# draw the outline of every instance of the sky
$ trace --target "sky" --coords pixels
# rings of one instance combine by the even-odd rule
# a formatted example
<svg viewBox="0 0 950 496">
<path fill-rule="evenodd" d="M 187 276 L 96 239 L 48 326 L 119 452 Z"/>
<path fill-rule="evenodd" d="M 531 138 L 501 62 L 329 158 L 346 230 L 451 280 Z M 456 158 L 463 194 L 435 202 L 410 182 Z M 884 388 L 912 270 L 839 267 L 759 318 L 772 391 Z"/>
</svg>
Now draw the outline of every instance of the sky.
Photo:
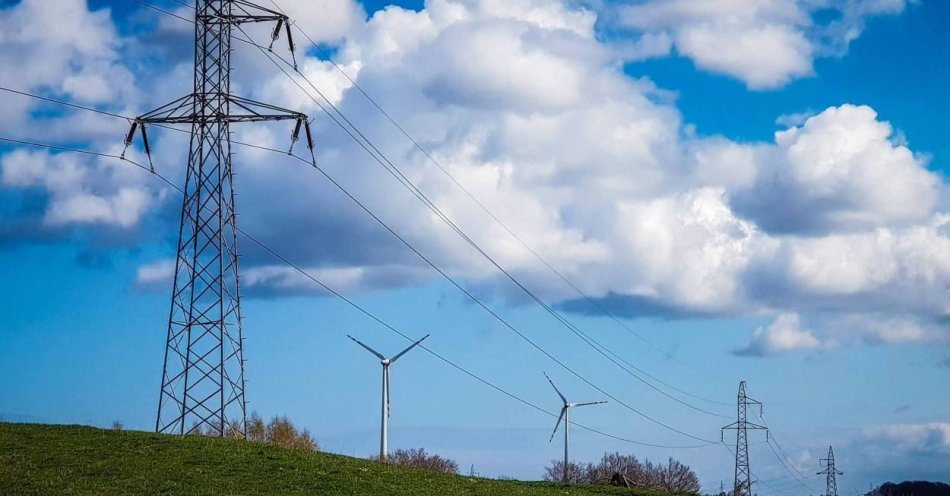
<svg viewBox="0 0 950 496">
<path fill-rule="evenodd" d="M 523 0 L 443 0 L 387 2 L 276 0 L 310 39 L 297 35 L 300 76 L 284 74 L 258 50 L 239 42 L 234 52 L 232 92 L 312 116 L 318 165 L 347 192 L 485 306 L 473 302 L 315 170 L 281 153 L 235 147 L 238 225 L 275 252 L 412 338 L 431 333 L 427 347 L 502 389 L 556 414 L 560 401 L 541 373 L 547 372 L 571 401 L 610 401 L 572 412 L 572 420 L 616 437 L 572 429 L 572 458 L 586 463 L 614 450 L 653 460 L 680 459 L 695 469 L 707 492 L 732 481 L 735 433 L 719 429 L 734 421 L 739 380 L 764 407 L 749 417 L 772 431 L 750 434 L 751 467 L 761 494 L 821 494 L 820 460 L 834 444 L 844 495 L 890 480 L 950 480 L 950 400 L 945 385 L 950 375 L 950 201 L 944 177 L 950 166 L 946 124 L 950 4 L 935 0 Z M 159 390 L 181 198 L 170 186 L 125 161 L 0 141 L 0 419 L 153 429 Z M 366 457 L 378 449 L 379 362 L 345 337 L 350 334 L 384 353 L 396 353 L 408 343 L 245 238 L 240 238 L 248 407 L 266 417 L 283 414 L 310 430 L 326 451 Z M 188 23 L 134 2 L 110 0 L 2 0 L 0 18 L 0 86 L 123 115 L 139 115 L 191 91 L 194 28 Z M 555 419 L 477 381 L 421 349 L 392 365 L 391 449 L 425 447 L 483 475 L 536 479 L 563 448 L 548 441 Z M 118 155 L 128 121 L 1 91 L 0 137 Z M 552 310 L 545 310 L 414 197 L 317 106 L 317 90 L 342 112 L 402 173 L 495 262 Z M 151 129 L 155 171 L 176 184 L 184 183 L 188 142 L 184 134 Z M 236 140 L 279 149 L 289 148 L 290 126 L 278 123 L 234 126 Z M 186 18 L 192 10 L 172 0 L 147 1 Z M 606 356 L 578 338 L 571 327 L 606 346 Z M 247 29 L 249 37 L 269 44 L 266 25 Z M 128 157 L 146 163 L 140 143 Z"/>
</svg>

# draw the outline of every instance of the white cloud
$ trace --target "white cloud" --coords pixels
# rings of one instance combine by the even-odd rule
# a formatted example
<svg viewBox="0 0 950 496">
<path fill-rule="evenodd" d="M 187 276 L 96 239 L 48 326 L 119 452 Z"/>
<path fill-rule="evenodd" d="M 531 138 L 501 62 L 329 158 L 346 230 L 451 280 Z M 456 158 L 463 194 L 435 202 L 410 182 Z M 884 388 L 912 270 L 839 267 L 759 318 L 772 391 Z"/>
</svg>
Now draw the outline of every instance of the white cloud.
<svg viewBox="0 0 950 496">
<path fill-rule="evenodd" d="M 738 277 L 752 258 L 758 238 L 754 225 L 734 217 L 725 202 L 723 190 L 714 188 L 703 188 L 670 198 L 664 198 L 641 203 L 621 202 L 617 205 L 617 221 L 614 227 L 616 239 L 615 263 L 621 263 L 633 270 L 620 272 L 612 284 L 621 284 L 611 289 L 626 293 L 639 293 L 675 301 L 690 308 L 702 310 L 719 310 L 731 308 L 735 304 L 740 290 Z M 635 286 L 621 280 L 635 281 Z"/>
<path fill-rule="evenodd" d="M 943 186 L 920 157 L 896 140 L 894 130 L 868 107 L 841 105 L 805 119 L 767 143 L 740 143 L 721 136 L 697 137 L 666 94 L 648 81 L 630 78 L 616 60 L 616 47 L 598 42 L 593 12 L 550 1 L 433 0 L 419 13 L 390 6 L 364 23 L 354 3 L 336 3 L 340 15 L 357 19 L 343 32 L 314 27 L 320 39 L 343 39 L 336 55 L 346 71 L 399 121 L 446 169 L 523 240 L 588 294 L 635 303 L 624 315 L 662 311 L 669 315 L 777 315 L 774 324 L 759 330 L 749 346 L 763 353 L 863 343 L 938 341 L 946 332 L 933 323 L 950 312 L 950 242 L 947 216 L 937 210 Z M 239 217 L 244 229 L 340 290 L 358 292 L 422 283 L 436 275 L 308 167 L 281 155 L 235 147 Z M 319 164 L 400 234 L 454 276 L 492 296 L 519 302 L 512 286 L 333 125 L 300 90 L 253 52 L 241 52 L 240 67 L 252 67 L 236 92 L 313 114 Z M 302 54 L 299 66 L 395 164 L 480 246 L 528 286 L 553 304 L 576 296 L 372 109 L 331 64 Z M 146 185 L 150 178 L 124 164 L 19 150 L 3 155 L 1 180 L 6 189 L 42 188 L 50 197 L 43 214 L 49 227 L 103 225 L 132 228 L 161 203 L 163 191 Z M 709 2 L 694 13 L 695 2 L 674 1 L 671 8 L 643 2 L 650 15 L 638 16 L 662 53 L 664 36 L 677 40 L 674 30 L 660 27 L 683 19 L 697 24 L 705 16 L 725 16 L 740 24 L 806 25 L 809 18 L 796 2 Z M 250 295 L 314 293 L 314 283 L 249 248 L 241 266 Z M 180 183 L 187 136 L 153 131 L 158 169 Z M 164 104 L 189 82 L 189 62 L 180 62 L 142 91 L 151 107 Z M 288 145 L 289 125 L 235 126 L 239 139 L 281 149 Z M 167 264 L 142 267 L 137 279 L 139 285 L 157 284 L 172 271 Z M 69 75 L 84 98 L 97 98 L 104 88 L 78 71 Z M 97 135 L 93 145 L 118 144 L 127 123 L 119 121 L 119 133 Z M 107 61 L 129 41 L 111 37 L 105 55 Z M 35 83 L 45 88 L 63 75 L 54 74 Z M 0 56 L 17 47 L 0 43 Z"/>
<path fill-rule="evenodd" d="M 120 40 L 111 22 L 108 10 L 88 11 L 85 0 L 58 0 L 54 9 L 47 0 L 24 0 L 9 8 L 0 10 L 0 43 L 4 47 L 0 52 L 0 63 L 4 67 L 18 69 L 4 71 L 4 83 L 27 91 L 43 87 L 60 94 L 68 95 L 80 101 L 98 103 L 117 97 L 127 96 L 132 88 L 132 75 L 117 62 Z"/>
<path fill-rule="evenodd" d="M 170 287 L 174 277 L 175 263 L 175 259 L 163 259 L 138 267 L 135 282 L 137 286 L 145 288 L 152 288 L 166 290 Z"/>
<path fill-rule="evenodd" d="M 141 216 L 148 207 L 150 202 L 149 194 L 142 190 L 130 188 L 121 188 L 114 194 L 106 197 L 98 195 L 82 193 L 73 194 L 52 203 L 44 220 L 51 225 L 84 224 L 99 223 L 114 224 L 120 227 L 128 228 L 136 224 Z"/>
<path fill-rule="evenodd" d="M 812 350 L 818 348 L 821 344 L 817 338 L 808 330 L 801 327 L 800 317 L 796 314 L 783 313 L 779 315 L 772 323 L 765 327 L 761 327 L 756 330 L 750 342 L 744 347 L 735 351 L 737 355 L 756 356 L 765 356 L 804 350 Z"/>
<path fill-rule="evenodd" d="M 308 0 L 279 0 L 275 3 L 292 19 L 301 26 L 316 43 L 336 42 L 349 34 L 361 24 L 365 17 L 365 13 L 360 3 L 350 0 L 323 0 L 317 4 Z M 298 33 L 294 33 L 295 41 L 302 46 L 306 40 L 299 39 Z M 273 8 L 268 1 L 260 5 Z M 282 44 L 287 42 L 284 40 L 285 34 L 281 33 Z"/>
<path fill-rule="evenodd" d="M 762 165 L 757 186 L 737 196 L 737 208 L 769 230 L 780 232 L 820 232 L 863 229 L 920 222 L 929 217 L 937 201 L 939 178 L 926 169 L 924 160 L 916 156 L 906 146 L 893 143 L 894 132 L 889 123 L 878 120 L 876 112 L 867 106 L 843 105 L 831 108 L 806 120 L 804 125 L 776 133 L 776 146 L 768 163 Z"/>
<path fill-rule="evenodd" d="M 950 455 L 950 423 L 933 422 L 924 424 L 902 424 L 876 427 L 865 429 L 864 435 L 866 439 L 889 444 L 892 448 L 904 453 L 911 452 Z"/>
<path fill-rule="evenodd" d="M 43 151 L 15 150 L 0 157 L 0 185 L 16 188 L 43 188 L 50 196 L 43 219 L 44 223 L 51 227 L 82 224 L 103 224 L 126 228 L 134 227 L 149 208 L 159 203 L 162 193 L 140 185 L 147 179 L 120 164 L 107 162 L 101 159 L 89 160 L 69 154 L 53 154 Z"/>
<path fill-rule="evenodd" d="M 871 2 L 849 0 L 817 2 L 806 0 L 729 0 L 712 2 L 705 0 L 649 0 L 619 8 L 620 23 L 641 33 L 670 36 L 678 52 L 694 61 L 701 68 L 735 77 L 743 81 L 752 89 L 767 89 L 780 87 L 795 79 L 812 75 L 814 58 L 822 55 L 843 54 L 849 43 L 858 37 L 863 29 L 865 20 L 869 16 L 901 13 L 905 6 L 905 0 L 891 0 Z M 814 11 L 833 8 L 838 14 L 836 19 L 824 25 L 819 24 L 812 18 Z"/>
</svg>

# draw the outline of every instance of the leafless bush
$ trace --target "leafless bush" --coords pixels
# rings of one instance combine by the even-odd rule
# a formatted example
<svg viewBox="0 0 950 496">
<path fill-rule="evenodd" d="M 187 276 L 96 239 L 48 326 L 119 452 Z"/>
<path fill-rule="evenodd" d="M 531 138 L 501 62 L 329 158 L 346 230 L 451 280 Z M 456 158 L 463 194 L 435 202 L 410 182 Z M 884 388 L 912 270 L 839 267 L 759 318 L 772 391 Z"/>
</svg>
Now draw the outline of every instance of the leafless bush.
<svg viewBox="0 0 950 496">
<path fill-rule="evenodd" d="M 700 485 L 698 477 L 689 467 L 670 457 L 667 466 L 657 465 L 657 483 L 656 487 L 670 493 L 681 493 L 683 492 L 696 493 L 700 490 Z"/>
<path fill-rule="evenodd" d="M 114 420 L 111 426 L 112 430 L 120 431 L 124 430 L 124 424 L 119 420 Z"/>
<path fill-rule="evenodd" d="M 660 490 L 671 493 L 698 493 L 700 486 L 696 474 L 687 466 L 670 457 L 668 464 L 654 463 L 647 460 L 641 462 L 636 456 L 617 453 L 606 453 L 597 464 L 582 465 L 572 462 L 568 468 L 568 482 L 576 483 L 607 485 L 620 483 L 636 487 Z M 544 479 L 550 481 L 563 481 L 563 461 L 554 460 L 545 470 Z"/>
<path fill-rule="evenodd" d="M 564 477 L 564 462 L 561 460 L 553 460 L 550 465 L 545 468 L 544 480 L 555 482 L 559 482 L 566 481 L 570 483 L 589 483 L 588 477 L 589 468 L 572 462 L 567 465 L 567 478 Z"/>
<path fill-rule="evenodd" d="M 614 453 L 605 453 L 599 463 L 588 466 L 585 481 L 591 484 L 610 484 L 618 474 L 634 484 L 643 487 L 649 487 L 649 473 L 646 466 L 633 455 L 626 455 L 616 452 Z"/>
<path fill-rule="evenodd" d="M 450 459 L 442 457 L 436 454 L 429 454 L 423 448 L 406 450 L 400 449 L 388 455 L 387 462 L 396 466 L 409 467 L 443 473 L 454 474 L 458 474 L 458 466 L 456 462 Z M 372 458 L 378 461 L 378 455 Z"/>
</svg>

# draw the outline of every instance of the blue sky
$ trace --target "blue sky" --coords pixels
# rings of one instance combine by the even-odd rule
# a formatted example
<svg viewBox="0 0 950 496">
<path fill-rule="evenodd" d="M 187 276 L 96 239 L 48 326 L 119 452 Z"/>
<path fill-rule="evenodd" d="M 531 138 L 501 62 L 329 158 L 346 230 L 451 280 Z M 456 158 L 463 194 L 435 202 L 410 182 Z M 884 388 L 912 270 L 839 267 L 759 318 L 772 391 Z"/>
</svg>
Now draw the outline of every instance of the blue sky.
<svg viewBox="0 0 950 496">
<path fill-rule="evenodd" d="M 599 387 L 670 427 L 712 441 L 732 414 L 738 380 L 747 380 L 802 486 L 757 436 L 752 447 L 752 471 L 764 482 L 758 493 L 816 494 L 818 461 L 834 443 L 845 493 L 889 480 L 944 478 L 950 455 L 950 404 L 941 387 L 950 372 L 946 301 L 950 267 L 944 175 L 950 158 L 941 111 L 947 107 L 947 4 L 935 1 L 732 2 L 710 7 L 699 1 L 592 2 L 457 0 L 406 3 L 326 1 L 316 8 L 278 0 L 354 79 L 518 236 L 664 354 L 589 307 L 461 193 L 312 48 L 301 70 L 446 212 L 504 266 L 580 328 L 641 369 L 690 395 L 647 381 L 709 415 L 671 400 L 620 371 L 528 300 L 399 187 L 258 52 L 239 49 L 235 57 L 235 92 L 315 115 L 318 161 L 357 198 L 524 333 Z M 179 197 L 155 179 L 121 162 L 0 144 L 0 417 L 12 420 L 153 428 L 163 350 Z M 547 371 L 573 401 L 603 400 L 603 395 L 533 349 L 407 252 L 318 174 L 278 155 L 235 150 L 242 228 L 409 335 L 432 333 L 430 348 L 519 396 L 554 411 L 560 406 L 541 373 Z M 378 363 L 344 336 L 349 333 L 385 352 L 403 349 L 405 342 L 243 240 L 249 407 L 267 416 L 283 413 L 310 429 L 326 450 L 360 456 L 374 452 L 378 433 Z M 188 25 L 129 2 L 61 0 L 64 17 L 33 1 L 0 3 L 0 60 L 5 70 L 0 85 L 124 114 L 142 113 L 190 90 L 191 41 Z M 555 421 L 476 382 L 419 350 L 393 366 L 391 447 L 426 447 L 486 474 L 536 478 L 561 449 L 547 441 Z M 127 122 L 45 104 L 3 91 L 0 137 L 116 153 Z M 684 449 L 642 447 L 574 429 L 573 457 L 589 462 L 614 449 L 661 461 L 672 455 L 695 467 L 707 491 L 732 478 L 732 455 L 721 445 Z M 613 403 L 578 411 L 574 420 L 628 439 L 672 447 L 698 443 Z M 181 183 L 187 143 L 173 133 L 155 133 L 155 162 L 160 173 Z M 277 126 L 249 126 L 238 131 L 239 139 L 284 149 L 290 130 Z M 150 2 L 186 14 L 175 2 Z"/>
</svg>

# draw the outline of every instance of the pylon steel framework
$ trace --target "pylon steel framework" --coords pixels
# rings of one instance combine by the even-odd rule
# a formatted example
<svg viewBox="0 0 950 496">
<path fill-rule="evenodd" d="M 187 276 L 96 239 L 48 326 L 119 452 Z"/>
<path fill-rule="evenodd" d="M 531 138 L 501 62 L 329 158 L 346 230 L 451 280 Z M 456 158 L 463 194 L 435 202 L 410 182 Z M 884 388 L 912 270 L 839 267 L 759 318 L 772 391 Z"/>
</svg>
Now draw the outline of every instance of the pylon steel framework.
<svg viewBox="0 0 950 496">
<path fill-rule="evenodd" d="M 306 127 L 307 145 L 313 153 L 313 142 L 308 121 L 305 114 L 235 96 L 230 93 L 231 73 L 232 29 L 246 23 L 276 22 L 272 37 L 275 41 L 285 26 L 291 53 L 294 48 L 287 16 L 242 0 L 196 0 L 194 92 L 135 119 L 126 140 L 127 148 L 139 128 L 147 155 L 151 153 L 145 126 L 158 125 L 191 124 L 190 152 L 185 184 L 170 313 L 156 425 L 156 432 L 183 434 L 198 431 L 220 435 L 246 436 L 246 406 L 242 322 L 241 315 L 230 124 L 242 122 L 297 120 L 291 141 L 297 141 L 302 125 Z"/>
<path fill-rule="evenodd" d="M 751 488 L 752 480 L 749 464 L 748 443 L 748 430 L 765 430 L 768 437 L 768 428 L 763 426 L 747 421 L 747 410 L 749 405 L 759 405 L 761 414 L 762 403 L 748 397 L 746 393 L 746 381 L 741 381 L 739 387 L 737 406 L 737 421 L 722 428 L 724 430 L 737 430 L 735 473 L 735 479 L 733 496 L 748 496 L 752 494 Z"/>
<path fill-rule="evenodd" d="M 836 469 L 834 456 L 833 447 L 829 446 L 828 457 L 820 460 L 820 464 L 824 465 L 825 469 L 817 473 L 817 475 L 826 475 L 826 491 L 825 496 L 837 496 L 837 488 L 836 477 L 839 475 L 844 475 L 844 473 Z"/>
</svg>

